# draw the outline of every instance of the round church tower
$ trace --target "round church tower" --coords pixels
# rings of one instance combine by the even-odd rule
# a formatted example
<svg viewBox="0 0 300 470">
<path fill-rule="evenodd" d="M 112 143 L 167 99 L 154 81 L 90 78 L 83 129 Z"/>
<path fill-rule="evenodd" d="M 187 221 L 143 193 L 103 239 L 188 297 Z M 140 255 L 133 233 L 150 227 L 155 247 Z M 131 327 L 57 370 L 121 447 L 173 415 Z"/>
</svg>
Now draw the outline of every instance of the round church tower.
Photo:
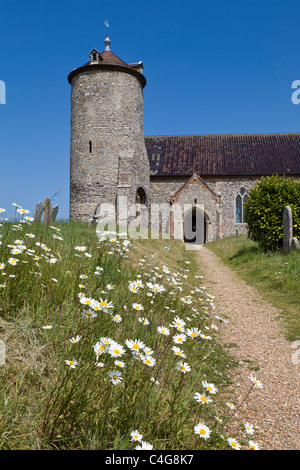
<svg viewBox="0 0 300 470">
<path fill-rule="evenodd" d="M 146 84 L 146 80 L 142 72 L 143 67 L 142 62 L 127 64 L 110 51 L 110 40 L 108 35 L 105 40 L 106 49 L 100 53 L 94 48 L 90 53 L 90 61 L 69 73 L 68 80 L 71 85 L 71 139 L 70 162 L 70 220 L 89 220 L 96 206 L 103 203 L 108 203 L 117 207 L 118 196 L 126 196 L 128 205 L 138 203 L 149 204 L 149 195 L 150 177 L 149 162 L 144 140 L 143 123 L 143 89 Z"/>
</svg>

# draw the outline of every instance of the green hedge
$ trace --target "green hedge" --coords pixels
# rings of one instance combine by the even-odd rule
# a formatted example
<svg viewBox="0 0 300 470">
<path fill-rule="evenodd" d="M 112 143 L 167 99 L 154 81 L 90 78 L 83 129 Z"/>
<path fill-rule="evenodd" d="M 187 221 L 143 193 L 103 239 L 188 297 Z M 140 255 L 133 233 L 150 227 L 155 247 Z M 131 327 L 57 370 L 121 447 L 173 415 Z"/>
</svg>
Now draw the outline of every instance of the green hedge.
<svg viewBox="0 0 300 470">
<path fill-rule="evenodd" d="M 258 242 L 263 248 L 274 250 L 281 248 L 283 243 L 283 212 L 285 206 L 291 206 L 293 217 L 293 229 L 294 237 L 300 238 L 300 182 L 291 177 L 285 177 L 274 175 L 269 177 L 263 177 L 254 188 L 250 190 L 248 199 L 245 203 L 246 217 L 246 222 L 248 223 L 250 235 L 253 240 Z"/>
</svg>

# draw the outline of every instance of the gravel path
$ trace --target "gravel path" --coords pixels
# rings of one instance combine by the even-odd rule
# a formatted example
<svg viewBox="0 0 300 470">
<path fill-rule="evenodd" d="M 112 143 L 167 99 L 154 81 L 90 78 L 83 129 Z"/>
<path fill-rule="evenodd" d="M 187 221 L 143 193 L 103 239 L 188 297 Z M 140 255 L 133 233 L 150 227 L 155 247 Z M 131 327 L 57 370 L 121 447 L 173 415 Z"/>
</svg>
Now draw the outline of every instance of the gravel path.
<svg viewBox="0 0 300 470">
<path fill-rule="evenodd" d="M 300 450 L 300 409 L 299 405 L 300 391 L 299 382 L 300 360 L 300 353 L 295 357 L 295 350 L 285 338 L 279 311 L 265 301 L 257 291 L 235 275 L 230 268 L 226 267 L 218 257 L 204 246 L 199 252 L 200 262 L 204 267 L 205 277 L 205 286 L 214 297 L 215 313 L 229 321 L 228 325 L 221 326 L 219 337 L 226 350 L 239 362 L 238 368 L 233 369 L 236 399 L 245 395 L 251 384 L 249 377 L 251 373 L 264 384 L 262 389 L 256 388 L 250 395 L 247 401 L 247 405 L 242 412 L 244 418 L 254 425 L 255 433 L 251 438 L 264 450 Z"/>
</svg>

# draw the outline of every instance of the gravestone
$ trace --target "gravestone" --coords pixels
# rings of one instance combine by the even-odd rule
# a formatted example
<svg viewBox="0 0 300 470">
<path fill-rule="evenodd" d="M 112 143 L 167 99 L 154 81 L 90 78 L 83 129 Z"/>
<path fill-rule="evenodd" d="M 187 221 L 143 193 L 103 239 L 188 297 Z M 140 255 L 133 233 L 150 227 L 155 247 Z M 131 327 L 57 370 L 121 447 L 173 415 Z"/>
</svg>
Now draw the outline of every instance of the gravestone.
<svg viewBox="0 0 300 470">
<path fill-rule="evenodd" d="M 292 211 L 290 206 L 285 206 L 283 213 L 283 250 L 287 252 L 290 251 L 292 245 L 293 235 L 293 222 Z"/>
<path fill-rule="evenodd" d="M 300 250 L 300 245 L 299 241 L 295 236 L 292 240 L 291 247 L 291 249 L 298 250 L 296 251 Z"/>
<path fill-rule="evenodd" d="M 34 217 L 34 221 L 40 221 L 42 217 L 43 207 L 43 205 L 41 201 L 39 201 L 36 206 L 35 208 Z"/>
<path fill-rule="evenodd" d="M 51 225 L 52 221 L 52 211 L 51 202 L 49 198 L 46 198 L 44 201 L 43 211 L 44 213 L 44 224 L 47 225 Z"/>
<path fill-rule="evenodd" d="M 59 208 L 57 204 L 53 207 L 52 212 L 52 222 L 54 222 L 56 218 L 58 211 Z"/>
</svg>

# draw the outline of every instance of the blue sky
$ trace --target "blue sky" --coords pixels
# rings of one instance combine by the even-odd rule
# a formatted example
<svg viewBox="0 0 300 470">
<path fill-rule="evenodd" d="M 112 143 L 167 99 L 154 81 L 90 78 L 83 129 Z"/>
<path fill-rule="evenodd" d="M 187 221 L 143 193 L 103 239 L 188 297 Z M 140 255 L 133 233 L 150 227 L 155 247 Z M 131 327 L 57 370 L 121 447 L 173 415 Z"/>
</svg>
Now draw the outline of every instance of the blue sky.
<svg viewBox="0 0 300 470">
<path fill-rule="evenodd" d="M 39 0 L 0 0 L 0 79 L 6 84 L 6 104 L 0 104 L 0 207 L 6 208 L 8 217 L 13 215 L 13 201 L 34 212 L 36 202 L 52 196 L 59 190 L 64 190 L 52 200 L 60 206 L 59 218 L 68 218 L 69 193 L 70 87 L 67 78 L 69 72 L 89 61 L 88 53 L 95 47 L 101 52 L 104 48 L 105 29 L 104 22 L 107 18 L 110 24 L 111 50 L 126 62 L 143 61 L 147 84 L 144 90 L 144 135 L 162 135 L 299 132 L 300 118 L 300 107 L 291 103 L 292 81 L 300 79 L 299 50 L 299 28 L 300 6 L 299 0 L 193 0 L 179 1 L 133 0 L 87 1 L 65 0 L 48 2 Z"/>
</svg>

